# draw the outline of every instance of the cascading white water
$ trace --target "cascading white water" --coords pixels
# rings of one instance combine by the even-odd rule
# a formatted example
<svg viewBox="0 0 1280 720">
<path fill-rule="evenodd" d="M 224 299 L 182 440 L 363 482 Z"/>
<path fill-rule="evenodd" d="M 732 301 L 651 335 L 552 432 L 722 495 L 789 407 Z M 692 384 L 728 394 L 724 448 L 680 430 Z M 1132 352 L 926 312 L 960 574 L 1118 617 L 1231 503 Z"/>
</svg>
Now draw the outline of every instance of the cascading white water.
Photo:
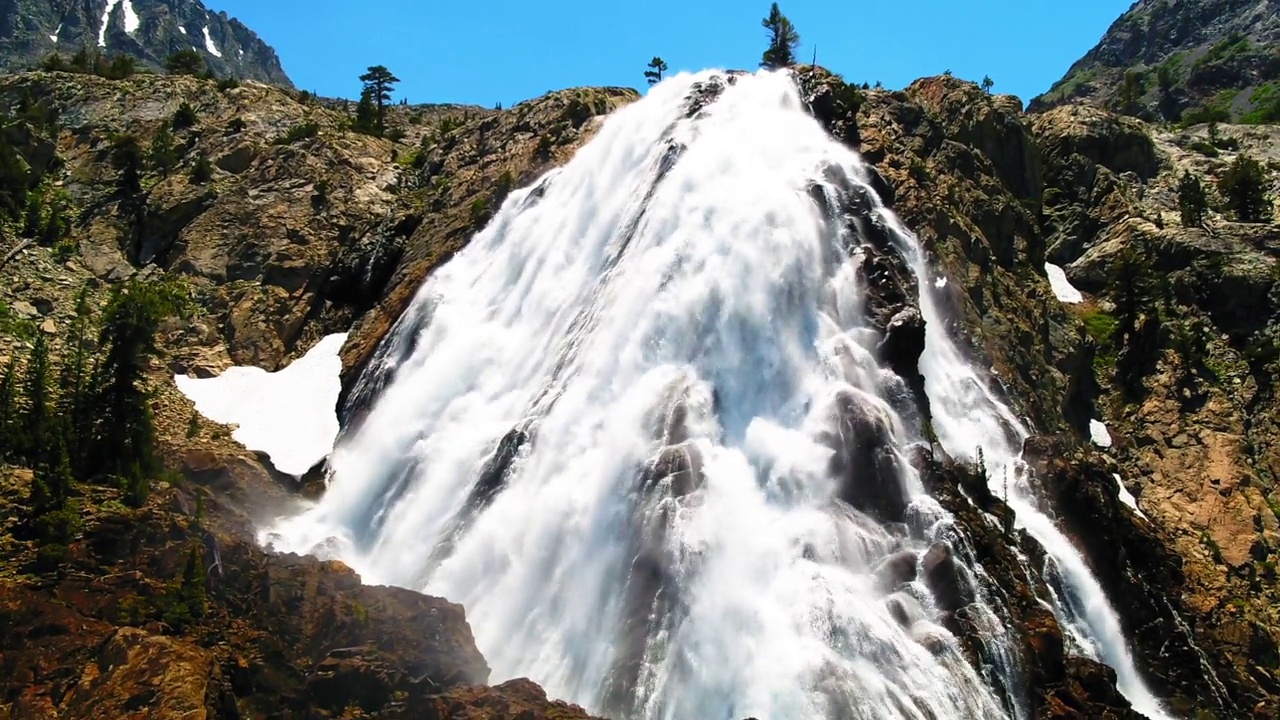
<svg viewBox="0 0 1280 720">
<path fill-rule="evenodd" d="M 851 239 L 816 200 L 868 189 L 865 165 L 808 116 L 789 74 L 734 75 L 708 72 L 671 78 L 611 117 L 569 164 L 509 197 L 491 224 L 428 280 L 392 336 L 385 390 L 332 455 L 333 482 L 319 505 L 264 532 L 264 540 L 283 550 L 337 555 L 372 582 L 409 586 L 461 602 L 496 680 L 528 675 L 555 695 L 597 710 L 649 718 L 1002 718 L 1007 710 L 939 625 L 931 593 L 920 581 L 885 588 L 876 571 L 904 551 L 920 553 L 947 537 L 950 519 L 926 494 L 901 454 L 919 435 L 902 380 L 877 364 Z M 975 377 L 939 324 L 915 238 L 898 227 L 894 239 L 914 265 L 929 330 L 924 369 L 940 440 L 957 455 L 981 446 L 1011 467 L 1017 422 Z M 840 403 L 853 406 L 866 427 L 884 429 L 893 481 L 906 490 L 908 531 L 879 523 L 838 500 L 829 440 Z M 686 98 L 713 83 L 726 84 L 720 97 L 691 119 Z M 1136 673 L 1128 673 L 1126 693 L 1140 696 Z M 1102 627 L 1104 657 L 1116 628 Z"/>
</svg>

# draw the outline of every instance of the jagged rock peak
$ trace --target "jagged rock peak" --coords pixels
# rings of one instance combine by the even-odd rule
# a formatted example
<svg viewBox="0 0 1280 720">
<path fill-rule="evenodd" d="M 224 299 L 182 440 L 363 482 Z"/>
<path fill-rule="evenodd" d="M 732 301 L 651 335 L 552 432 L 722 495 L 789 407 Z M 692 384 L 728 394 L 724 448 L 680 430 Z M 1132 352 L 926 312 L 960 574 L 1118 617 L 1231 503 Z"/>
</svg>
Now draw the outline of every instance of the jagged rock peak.
<svg viewBox="0 0 1280 720">
<path fill-rule="evenodd" d="M 292 87 L 274 49 L 240 21 L 206 7 L 201 0 L 0 0 L 0 70 L 11 72 L 32 67 L 55 50 L 67 56 L 86 48 L 113 54 L 127 54 L 154 68 L 159 68 L 171 53 L 190 48 L 197 50 L 216 74 Z"/>
</svg>

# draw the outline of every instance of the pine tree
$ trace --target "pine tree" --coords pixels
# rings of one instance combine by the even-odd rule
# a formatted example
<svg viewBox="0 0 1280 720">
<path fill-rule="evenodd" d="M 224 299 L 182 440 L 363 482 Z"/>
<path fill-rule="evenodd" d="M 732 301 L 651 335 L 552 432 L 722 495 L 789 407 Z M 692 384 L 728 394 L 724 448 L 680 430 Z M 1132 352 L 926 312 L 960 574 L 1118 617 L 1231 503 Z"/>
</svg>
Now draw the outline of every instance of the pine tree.
<svg viewBox="0 0 1280 720">
<path fill-rule="evenodd" d="M 367 72 L 359 78 L 364 85 L 364 91 L 361 95 L 367 94 L 376 107 L 376 126 L 379 136 L 386 132 L 386 107 L 391 101 L 391 93 L 395 85 L 401 81 L 384 66 L 379 65 L 369 67 Z"/>
<path fill-rule="evenodd" d="M 87 448 L 92 427 L 92 413 L 89 382 L 90 376 L 88 343 L 91 321 L 91 311 L 87 287 L 82 287 L 76 296 L 75 319 L 67 336 L 68 352 L 59 371 L 59 383 L 60 393 L 57 409 L 63 423 L 67 451 L 72 467 L 82 471 L 85 466 Z"/>
<path fill-rule="evenodd" d="M 162 175 L 166 175 L 177 165 L 178 159 L 173 136 L 168 125 L 161 125 L 153 138 L 149 152 L 149 162 L 154 171 Z"/>
<path fill-rule="evenodd" d="M 112 162 L 119 173 L 117 182 L 117 186 L 121 194 L 126 198 L 134 198 L 142 192 L 141 182 L 143 159 L 142 152 L 135 135 L 125 134 L 114 139 L 112 151 Z"/>
<path fill-rule="evenodd" d="M 1266 174 L 1261 164 L 1251 157 L 1241 153 L 1219 180 L 1218 189 L 1228 209 L 1233 212 L 1239 221 L 1248 223 L 1265 222 L 1270 218 L 1271 213 L 1266 193 Z"/>
<path fill-rule="evenodd" d="M 30 168 L 27 162 L 3 134 L 0 134 L 0 216 L 15 220 L 19 219 L 26 206 L 30 180 Z"/>
<path fill-rule="evenodd" d="M 26 208 L 24 214 L 22 233 L 23 237 L 32 238 L 38 237 L 43 224 L 43 195 L 38 187 L 37 190 L 28 194 Z"/>
<path fill-rule="evenodd" d="M 356 131 L 364 134 L 377 136 L 379 132 L 378 127 L 378 111 L 371 91 L 367 90 L 362 92 L 360 100 L 356 108 L 353 126 Z"/>
<path fill-rule="evenodd" d="M 188 102 L 184 101 L 180 105 L 171 118 L 171 125 L 174 130 L 180 130 L 192 128 L 197 124 L 198 120 L 197 114 L 193 107 Z"/>
<path fill-rule="evenodd" d="M 206 583 L 206 569 L 200 545 L 193 544 L 189 549 L 179 588 L 179 593 L 181 601 L 186 607 L 192 617 L 198 618 L 203 616 L 207 606 Z"/>
<path fill-rule="evenodd" d="M 789 19 L 782 14 L 777 3 L 773 3 L 769 15 L 762 21 L 762 25 L 769 33 L 769 46 L 763 54 L 761 66 L 766 68 L 773 69 L 788 67 L 796 63 L 795 53 L 800 41 L 799 34 Z"/>
<path fill-rule="evenodd" d="M 1139 73 L 1131 69 L 1125 75 L 1121 90 L 1117 109 L 1121 114 L 1133 116 L 1139 115 L 1141 111 L 1141 99 L 1144 91 Z"/>
<path fill-rule="evenodd" d="M 1171 68 L 1166 65 L 1160 65 L 1157 71 L 1158 108 L 1163 119 L 1167 121 L 1177 120 L 1181 114 L 1174 91 L 1174 77 Z"/>
<path fill-rule="evenodd" d="M 174 311 L 174 299 L 162 287 L 142 281 L 134 281 L 115 289 L 105 311 L 99 334 L 100 356 L 92 384 L 94 389 L 92 406 L 96 417 L 89 456 L 91 474 L 120 477 L 130 505 L 139 506 L 145 502 L 149 480 L 159 469 L 155 448 L 156 432 L 150 406 L 150 395 L 145 384 L 147 369 L 158 351 L 156 335 L 161 320 Z"/>
<path fill-rule="evenodd" d="M 16 359 L 11 357 L 0 376 L 0 461 L 13 461 L 18 459 L 19 450 L 25 443 L 22 430 L 18 393 L 19 376 Z"/>
<path fill-rule="evenodd" d="M 51 371 L 48 344 L 44 333 L 38 333 L 29 358 L 24 376 L 23 387 L 24 403 L 22 421 L 28 435 L 24 455 L 29 464 L 36 467 L 51 461 L 50 456 L 58 430 L 54 416 L 54 404 L 52 396 Z"/>
<path fill-rule="evenodd" d="M 649 68 L 643 73 L 650 87 L 662 81 L 664 74 L 669 68 L 662 58 L 655 56 L 651 60 L 647 67 Z"/>
<path fill-rule="evenodd" d="M 984 77 L 981 83 L 981 88 L 986 94 L 991 94 L 993 88 L 995 84 L 989 75 Z"/>
<path fill-rule="evenodd" d="M 203 185 L 208 183 L 213 179 L 214 173 L 214 168 L 212 162 L 204 155 L 200 155 L 196 160 L 192 168 L 191 175 L 192 182 L 198 185 Z"/>
<path fill-rule="evenodd" d="M 1178 193 L 1178 200 L 1182 223 L 1184 227 L 1198 227 L 1203 225 L 1208 208 L 1208 202 L 1205 190 L 1199 178 L 1189 172 L 1184 172 L 1179 184 Z"/>
<path fill-rule="evenodd" d="M 167 59 L 165 65 L 168 72 L 175 75 L 190 75 L 197 76 L 206 71 L 206 62 L 199 52 L 190 47 L 172 54 Z"/>
</svg>

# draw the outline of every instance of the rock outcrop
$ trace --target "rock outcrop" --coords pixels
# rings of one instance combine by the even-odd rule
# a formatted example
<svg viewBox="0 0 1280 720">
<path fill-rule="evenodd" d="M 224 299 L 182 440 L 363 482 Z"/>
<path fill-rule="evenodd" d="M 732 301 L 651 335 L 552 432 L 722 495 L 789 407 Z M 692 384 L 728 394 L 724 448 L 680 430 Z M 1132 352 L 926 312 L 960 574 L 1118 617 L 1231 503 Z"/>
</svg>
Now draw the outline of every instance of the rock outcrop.
<svg viewBox="0 0 1280 720">
<path fill-rule="evenodd" d="M 211 71 L 220 76 L 259 81 L 292 88 L 275 50 L 244 24 L 222 12 L 210 11 L 201 0 L 91 0 L 69 3 L 52 0 L 3 0 L 0 4 L 0 68 L 9 73 L 33 68 L 52 52 L 70 56 L 83 49 L 97 50 L 105 55 L 128 55 L 150 69 L 161 70 L 170 54 L 189 49 L 197 51 Z"/>
</svg>

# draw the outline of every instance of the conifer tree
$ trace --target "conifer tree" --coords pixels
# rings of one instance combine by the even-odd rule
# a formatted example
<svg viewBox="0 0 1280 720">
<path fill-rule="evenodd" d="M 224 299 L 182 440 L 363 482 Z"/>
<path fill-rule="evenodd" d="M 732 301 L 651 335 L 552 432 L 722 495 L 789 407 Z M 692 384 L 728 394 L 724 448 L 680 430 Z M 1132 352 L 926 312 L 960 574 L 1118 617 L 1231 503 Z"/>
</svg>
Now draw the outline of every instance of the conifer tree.
<svg viewBox="0 0 1280 720">
<path fill-rule="evenodd" d="M 68 352 L 59 373 L 59 384 L 60 392 L 57 409 L 62 420 L 68 456 L 73 468 L 83 470 L 86 460 L 85 455 L 92 426 L 92 413 L 89 382 L 90 377 L 88 341 L 91 321 L 88 288 L 83 286 L 76 296 L 75 319 L 67 336 Z"/>
<path fill-rule="evenodd" d="M 93 381 L 95 424 L 90 455 L 92 473 L 121 478 L 128 502 L 139 507 L 146 499 L 149 480 L 160 468 L 155 452 L 156 433 L 145 381 L 148 366 L 158 350 L 156 336 L 161 320 L 174 310 L 173 298 L 157 285 L 136 280 L 115 289 L 105 311 L 99 334 L 100 355 Z"/>
<path fill-rule="evenodd" d="M 207 599 L 206 590 L 206 569 L 201 548 L 198 544 L 194 544 L 189 548 L 179 588 L 180 600 L 186 607 L 192 617 L 198 618 L 203 616 L 206 610 Z"/>
<path fill-rule="evenodd" d="M 49 351 L 45 333 L 38 333 L 28 360 L 24 376 L 23 389 L 24 403 L 22 421 L 27 434 L 25 457 L 32 466 L 38 467 L 53 460 L 49 456 L 53 448 L 58 430 L 54 417 L 54 406 L 52 394 Z"/>
<path fill-rule="evenodd" d="M 19 450 L 24 444 L 18 397 L 18 385 L 20 381 L 18 374 L 16 359 L 11 357 L 0 375 L 0 461 L 13 461 L 17 459 Z"/>
<path fill-rule="evenodd" d="M 365 134 L 375 136 L 379 134 L 378 125 L 378 111 L 370 91 L 366 89 L 362 92 L 360 100 L 356 107 L 355 118 L 353 126 L 356 131 Z"/>
<path fill-rule="evenodd" d="M 769 44 L 762 58 L 761 67 L 772 69 L 787 67 L 796 64 L 795 53 L 800 41 L 799 34 L 789 19 L 782 14 L 776 2 L 771 5 L 770 14 L 762 21 L 762 25 L 769 33 Z"/>
<path fill-rule="evenodd" d="M 1199 178 L 1188 171 L 1184 173 L 1180 181 L 1178 191 L 1178 200 L 1181 220 L 1184 227 L 1198 227 L 1203 224 L 1208 208 L 1207 195 Z"/>
<path fill-rule="evenodd" d="M 166 175 L 177 165 L 178 159 L 172 132 L 167 124 L 162 124 L 158 129 L 151 143 L 149 154 L 150 165 L 159 174 Z"/>
<path fill-rule="evenodd" d="M 1177 99 L 1174 93 L 1174 77 L 1171 68 L 1167 65 L 1160 65 L 1157 70 L 1158 108 L 1163 119 L 1167 121 L 1177 120 L 1180 116 Z"/>
<path fill-rule="evenodd" d="M 1133 116 L 1139 115 L 1141 111 L 1141 99 L 1144 91 L 1142 85 L 1141 78 L 1137 71 L 1131 70 L 1125 73 L 1117 108 L 1121 114 Z"/>
<path fill-rule="evenodd" d="M 991 94 L 993 88 L 995 84 L 989 75 L 984 77 L 981 83 L 981 88 L 986 94 Z"/>
<path fill-rule="evenodd" d="M 0 216 L 15 220 L 19 219 L 27 204 L 30 172 L 29 165 L 3 134 L 0 134 Z"/>
<path fill-rule="evenodd" d="M 363 97 L 366 93 L 376 108 L 376 126 L 379 136 L 386 132 L 386 107 L 391 101 L 391 93 L 395 85 L 401 81 L 383 65 L 369 67 L 367 72 L 359 78 L 364 85 Z"/>
<path fill-rule="evenodd" d="M 648 69 L 643 73 L 650 87 L 662 81 L 664 74 L 668 69 L 668 67 L 661 57 L 655 56 L 651 60 L 647 67 Z"/>
<path fill-rule="evenodd" d="M 119 173 L 117 182 L 117 186 L 121 194 L 126 198 L 133 198 L 140 194 L 142 190 L 141 180 L 143 159 L 141 150 L 136 137 L 130 134 L 126 134 L 117 137 L 113 142 L 112 155 L 113 164 Z"/>
<path fill-rule="evenodd" d="M 170 55 L 167 59 L 165 65 L 169 73 L 177 75 L 190 75 L 197 76 L 206 71 L 206 62 L 199 52 L 191 48 L 187 48 Z"/>
<path fill-rule="evenodd" d="M 28 194 L 26 208 L 24 214 L 22 233 L 24 237 L 31 238 L 38 237 L 43 226 L 43 199 L 42 194 L 37 187 L 37 190 Z"/>
<path fill-rule="evenodd" d="M 1266 192 L 1266 174 L 1261 164 L 1253 158 L 1241 153 L 1218 181 L 1218 189 L 1228 209 L 1232 211 L 1239 221 L 1248 223 L 1263 222 L 1267 221 L 1271 214 Z"/>
</svg>

